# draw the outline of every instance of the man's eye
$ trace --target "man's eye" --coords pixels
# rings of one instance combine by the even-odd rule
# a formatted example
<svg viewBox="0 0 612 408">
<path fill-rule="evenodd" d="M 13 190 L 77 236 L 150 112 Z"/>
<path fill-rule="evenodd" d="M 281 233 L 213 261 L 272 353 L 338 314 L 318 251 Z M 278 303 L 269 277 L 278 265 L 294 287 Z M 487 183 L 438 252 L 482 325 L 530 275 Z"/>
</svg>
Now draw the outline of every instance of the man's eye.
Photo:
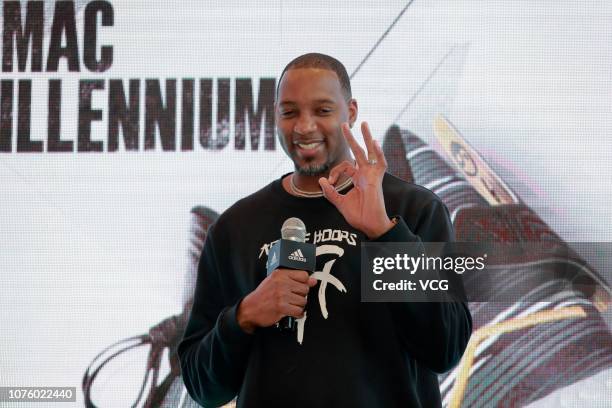
<svg viewBox="0 0 612 408">
<path fill-rule="evenodd" d="M 281 116 L 286 117 L 290 116 L 295 112 L 293 111 L 282 111 L 281 114 Z"/>
<path fill-rule="evenodd" d="M 332 109 L 328 108 L 321 108 L 320 110 L 319 108 L 319 113 L 324 114 L 328 114 L 332 112 Z"/>
</svg>

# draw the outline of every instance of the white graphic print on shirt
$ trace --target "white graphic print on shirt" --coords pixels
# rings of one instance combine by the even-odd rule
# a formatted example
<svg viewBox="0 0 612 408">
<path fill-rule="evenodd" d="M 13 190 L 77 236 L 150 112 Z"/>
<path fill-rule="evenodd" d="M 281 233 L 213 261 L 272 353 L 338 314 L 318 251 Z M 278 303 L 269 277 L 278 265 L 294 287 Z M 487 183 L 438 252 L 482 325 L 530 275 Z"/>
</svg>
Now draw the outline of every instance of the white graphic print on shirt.
<svg viewBox="0 0 612 408">
<path fill-rule="evenodd" d="M 336 260 L 344 254 L 344 250 L 338 246 L 334 245 L 321 245 L 316 248 L 316 256 L 328 254 L 335 254 L 339 257 L 326 262 L 321 271 L 315 271 L 311 276 L 320 281 L 318 293 L 318 298 L 321 311 L 324 318 L 327 319 L 329 315 L 326 304 L 326 292 L 327 284 L 330 283 L 340 291 L 346 293 L 347 290 L 340 280 L 331 274 L 331 269 Z M 305 312 L 303 317 L 297 320 L 297 341 L 302 345 L 305 323 L 308 314 Z"/>
<path fill-rule="evenodd" d="M 334 264 L 344 253 L 344 249 L 336 245 L 324 244 L 316 247 L 316 256 L 325 255 L 337 255 L 337 257 L 328 261 L 323 265 L 322 270 L 313 272 L 311 276 L 320 281 L 318 292 L 318 299 L 322 315 L 326 320 L 329 315 L 327 308 L 326 295 L 326 291 L 328 283 L 333 285 L 339 292 L 346 293 L 347 289 L 339 279 L 330 273 Z M 356 246 L 356 234 L 341 230 L 324 229 L 326 230 L 315 231 L 314 235 L 307 234 L 306 241 L 308 242 L 310 237 L 314 236 L 315 243 L 329 241 L 345 241 L 348 245 Z M 297 340 L 302 345 L 307 314 L 304 311 L 304 316 L 297 320 Z M 265 254 L 267 256 L 270 248 L 276 241 L 264 244 L 260 249 L 259 259 Z"/>
</svg>

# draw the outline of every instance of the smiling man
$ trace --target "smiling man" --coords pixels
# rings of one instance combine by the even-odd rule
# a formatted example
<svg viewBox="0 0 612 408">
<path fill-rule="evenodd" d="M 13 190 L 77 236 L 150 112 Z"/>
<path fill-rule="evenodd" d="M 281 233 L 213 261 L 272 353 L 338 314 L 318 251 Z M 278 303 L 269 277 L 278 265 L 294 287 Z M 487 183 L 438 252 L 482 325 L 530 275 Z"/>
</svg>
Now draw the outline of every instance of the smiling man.
<svg viewBox="0 0 612 408">
<path fill-rule="evenodd" d="M 301 63 L 299 59 L 287 67 L 281 76 L 276 104 L 276 123 L 283 148 L 295 163 L 297 172 L 296 179 L 303 178 L 303 184 L 308 180 L 316 186 L 317 182 L 312 177 L 328 173 L 331 168 L 342 161 L 351 159 L 349 147 L 342 134 L 341 124 L 346 121 L 352 126 L 357 116 L 357 103 L 352 97 L 348 77 L 340 79 L 339 76 L 346 77 L 346 72 L 339 65 L 333 70 L 328 68 L 304 66 L 308 59 Z"/>
<path fill-rule="evenodd" d="M 360 298 L 360 242 L 434 242 L 454 240 L 452 225 L 440 199 L 426 189 L 405 182 L 386 173 L 387 164 L 380 145 L 374 140 L 365 122 L 360 126 L 367 150 L 361 148 L 350 131 L 357 118 L 358 104 L 352 97 L 349 78 L 342 63 L 324 54 L 304 54 L 288 64 L 280 77 L 275 106 L 275 120 L 281 143 L 296 169 L 230 207 L 210 229 L 200 261 L 192 311 L 184 338 L 178 348 L 185 385 L 192 397 L 204 406 L 219 406 L 238 396 L 238 407 L 434 407 L 441 406 L 437 375 L 457 365 L 471 334 L 471 318 L 465 303 L 361 303 Z M 267 250 L 278 237 L 282 223 L 290 217 L 298 217 L 305 222 L 310 242 L 316 244 L 317 268 L 311 276 L 305 271 L 278 269 L 266 275 Z M 299 318 L 298 334 L 278 331 L 274 325 L 285 316 Z"/>
</svg>

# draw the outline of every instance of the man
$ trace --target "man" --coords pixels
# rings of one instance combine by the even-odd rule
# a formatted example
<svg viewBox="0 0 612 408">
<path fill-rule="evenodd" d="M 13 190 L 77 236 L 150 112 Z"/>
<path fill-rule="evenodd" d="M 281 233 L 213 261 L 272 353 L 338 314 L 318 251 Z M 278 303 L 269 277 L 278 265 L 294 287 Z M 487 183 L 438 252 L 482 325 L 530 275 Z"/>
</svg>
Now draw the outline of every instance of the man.
<svg viewBox="0 0 612 408">
<path fill-rule="evenodd" d="M 351 94 L 349 78 L 343 65 L 332 57 L 320 54 L 305 54 L 289 63 L 280 77 L 275 105 L 275 120 L 281 143 L 296 169 L 229 208 L 210 229 L 199 264 L 193 307 L 185 335 L 178 349 L 186 388 L 194 399 L 205 406 L 219 406 L 238 395 L 238 407 L 425 407 L 441 405 L 436 373 L 445 372 L 458 363 L 471 334 L 471 317 L 464 303 L 361 303 L 360 298 L 360 242 L 425 242 L 453 240 L 453 232 L 446 208 L 431 191 L 402 181 L 386 173 L 387 164 L 380 145 L 373 140 L 366 122 L 361 125 L 366 151 L 358 145 L 350 130 L 357 118 L 358 106 Z M 279 236 L 282 223 L 292 216 L 303 220 L 309 233 L 308 241 L 317 245 L 317 271 L 310 277 L 306 272 L 278 269 L 266 277 L 267 249 Z M 282 333 L 273 326 L 284 316 L 299 318 L 298 334 Z"/>
</svg>

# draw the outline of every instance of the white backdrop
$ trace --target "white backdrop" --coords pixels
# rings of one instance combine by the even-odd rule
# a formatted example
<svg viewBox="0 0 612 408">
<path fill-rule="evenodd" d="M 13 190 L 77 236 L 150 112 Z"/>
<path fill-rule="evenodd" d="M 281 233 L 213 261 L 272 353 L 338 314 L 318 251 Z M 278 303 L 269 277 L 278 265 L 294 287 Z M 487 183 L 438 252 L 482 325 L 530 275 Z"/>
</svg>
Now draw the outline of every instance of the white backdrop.
<svg viewBox="0 0 612 408">
<path fill-rule="evenodd" d="M 292 2 L 275 1 L 253 7 L 230 1 L 215 5 L 193 1 L 112 1 L 114 26 L 98 28 L 98 43 L 113 46 L 113 64 L 105 73 L 89 72 L 81 62 L 81 72 L 69 72 L 63 60 L 59 72 L 31 72 L 29 61 L 26 72 L 3 72 L 2 79 L 15 79 L 14 115 L 17 109 L 17 79 L 32 79 L 31 140 L 46 140 L 48 79 L 62 79 L 61 139 L 77 141 L 79 79 L 105 79 L 106 88 L 93 93 L 92 108 L 102 110 L 102 120 L 92 123 L 92 139 L 104 141 L 104 153 L 16 153 L 16 121 L 13 117 L 13 151 L 0 153 L 0 320 L 3 334 L 0 343 L 0 385 L 31 386 L 37 385 L 80 386 L 82 374 L 93 357 L 107 345 L 141 332 L 182 309 L 190 209 L 200 203 L 218 212 L 293 168 L 281 149 L 252 151 L 248 141 L 245 151 L 233 149 L 233 107 L 229 145 L 220 151 L 203 150 L 196 137 L 194 152 L 168 151 L 144 151 L 144 79 L 157 79 L 177 78 L 177 140 L 180 136 L 182 78 L 203 78 L 230 78 L 233 92 L 235 78 L 252 78 L 255 96 L 260 78 L 277 77 L 287 61 L 312 50 L 336 56 L 352 73 L 406 5 L 407 1 L 331 3 L 322 1 Z M 353 78 L 353 93 L 360 105 L 359 119 L 368 121 L 379 139 L 393 122 L 417 132 L 426 142 L 435 144 L 430 122 L 434 114 L 442 111 L 525 202 L 566 241 L 611 241 L 612 145 L 612 74 L 612 3 L 597 1 L 415 1 L 411 4 Z M 108 120 L 108 83 L 109 79 L 140 79 L 140 151 L 108 152 L 106 139 Z M 126 395 L 135 395 L 142 376 L 145 354 L 134 356 L 134 367 L 124 370 Z M 83 43 L 83 7 L 88 2 L 77 2 L 77 33 L 80 50 Z M 45 62 L 50 33 L 46 30 L 43 50 Z M 408 110 L 397 118 L 412 97 Z"/>
</svg>

